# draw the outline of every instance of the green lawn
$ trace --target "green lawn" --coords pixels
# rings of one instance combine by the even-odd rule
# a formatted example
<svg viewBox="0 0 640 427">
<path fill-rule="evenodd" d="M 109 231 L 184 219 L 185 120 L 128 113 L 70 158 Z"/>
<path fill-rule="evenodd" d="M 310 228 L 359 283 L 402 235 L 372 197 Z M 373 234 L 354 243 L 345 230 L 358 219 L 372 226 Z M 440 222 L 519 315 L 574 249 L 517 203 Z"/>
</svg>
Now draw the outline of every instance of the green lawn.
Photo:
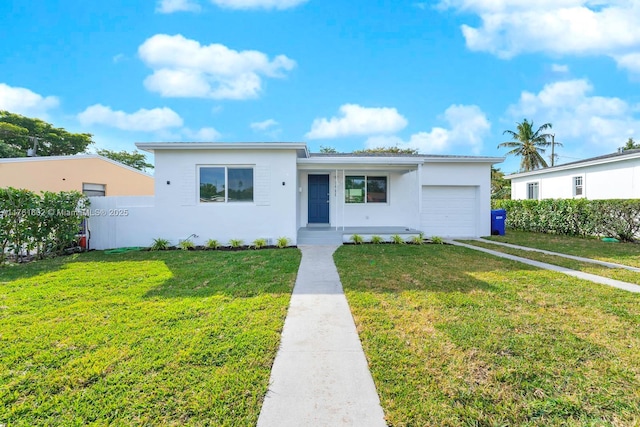
<svg viewBox="0 0 640 427">
<path fill-rule="evenodd" d="M 300 259 L 299 250 L 286 249 L 236 252 L 136 252 L 111 255 L 95 252 L 0 269 L 0 424 L 9 426 L 154 425 L 255 425 L 261 407 Z"/>
<path fill-rule="evenodd" d="M 505 236 L 490 236 L 484 238 L 491 240 L 568 254 L 605 261 L 618 263 L 636 267 L 640 267 L 640 244 L 636 243 L 617 243 L 603 242 L 599 239 L 549 234 L 518 231 L 508 229 Z"/>
<path fill-rule="evenodd" d="M 366 245 L 341 247 L 334 256 L 364 347 L 389 425 L 394 426 L 532 426 L 637 425 L 640 421 L 640 295 L 594 284 L 460 247 L 445 245 Z"/>
<path fill-rule="evenodd" d="M 571 269 L 593 274 L 629 283 L 640 285 L 640 273 L 621 268 L 611 268 L 587 262 L 583 262 L 553 255 L 501 246 L 487 242 L 476 240 L 460 240 L 461 242 L 525 258 L 564 267 Z"/>
</svg>

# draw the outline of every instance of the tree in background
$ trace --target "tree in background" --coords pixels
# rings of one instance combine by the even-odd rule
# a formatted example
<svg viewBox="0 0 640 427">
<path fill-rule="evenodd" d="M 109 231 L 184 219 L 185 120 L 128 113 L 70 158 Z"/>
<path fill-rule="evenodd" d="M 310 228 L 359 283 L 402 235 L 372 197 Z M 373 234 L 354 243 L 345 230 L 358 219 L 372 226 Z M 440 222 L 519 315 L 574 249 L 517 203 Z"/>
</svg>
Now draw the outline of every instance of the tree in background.
<svg viewBox="0 0 640 427">
<path fill-rule="evenodd" d="M 504 173 L 499 169 L 492 166 L 491 169 L 491 199 L 511 199 L 511 181 L 504 178 Z"/>
<path fill-rule="evenodd" d="M 151 164 L 146 162 L 146 155 L 135 150 L 132 152 L 128 152 L 124 150 L 117 152 L 112 150 L 104 149 L 99 149 L 95 151 L 98 155 L 103 156 L 118 162 L 137 169 L 142 171 L 146 171 L 146 169 L 152 169 L 155 167 Z"/>
<path fill-rule="evenodd" d="M 353 154 L 408 154 L 412 155 L 419 154 L 418 150 L 409 148 L 400 148 L 396 146 L 391 147 L 382 147 L 370 148 L 358 150 L 353 151 Z"/>
<path fill-rule="evenodd" d="M 26 156 L 29 149 L 36 148 L 35 155 L 42 156 L 70 155 L 85 152 L 88 146 L 93 143 L 92 135 L 87 133 L 71 133 L 62 128 L 58 128 L 40 119 L 27 117 L 6 111 L 0 110 L 0 157 L 5 158 L 22 157 Z"/>
<path fill-rule="evenodd" d="M 640 149 L 640 143 L 636 143 L 633 138 L 628 138 L 628 140 L 625 146 L 621 147 L 623 151 L 635 149 Z"/>
<path fill-rule="evenodd" d="M 545 151 L 544 147 L 548 147 L 552 143 L 547 140 L 552 136 L 547 133 L 542 133 L 547 129 L 552 129 L 551 123 L 546 123 L 541 126 L 535 131 L 533 129 L 533 122 L 530 122 L 525 118 L 522 123 L 517 123 L 517 131 L 506 130 L 502 133 L 510 135 L 513 139 L 499 144 L 498 148 L 504 147 L 513 148 L 507 155 L 516 155 L 521 157 L 521 161 L 520 166 L 522 171 L 531 171 L 539 168 L 548 166 L 542 155 Z"/>
<path fill-rule="evenodd" d="M 330 147 L 322 146 L 321 144 L 319 152 L 322 153 L 332 154 L 336 154 L 337 152 L 337 151 L 334 147 Z"/>
</svg>

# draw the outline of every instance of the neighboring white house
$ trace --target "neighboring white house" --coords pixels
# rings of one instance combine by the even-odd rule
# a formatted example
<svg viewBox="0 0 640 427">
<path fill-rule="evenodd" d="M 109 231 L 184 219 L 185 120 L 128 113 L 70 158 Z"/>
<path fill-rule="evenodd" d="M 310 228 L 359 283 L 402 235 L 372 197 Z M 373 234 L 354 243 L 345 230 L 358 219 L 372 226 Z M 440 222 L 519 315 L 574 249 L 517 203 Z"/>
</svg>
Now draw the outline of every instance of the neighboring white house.
<svg viewBox="0 0 640 427">
<path fill-rule="evenodd" d="M 511 199 L 566 199 L 575 198 L 598 199 L 640 199 L 640 150 L 629 150 L 528 172 L 514 174 L 504 177 L 511 180 Z"/>
<path fill-rule="evenodd" d="M 299 230 L 309 226 L 323 226 L 338 229 L 349 227 L 396 227 L 424 231 L 427 236 L 458 237 L 475 237 L 490 234 L 490 165 L 501 162 L 504 158 L 462 156 L 406 155 L 309 154 L 305 143 L 138 143 L 136 147 L 155 154 L 155 197 L 108 197 L 92 199 L 91 247 L 97 249 L 130 246 L 149 246 L 154 238 L 167 238 L 174 244 L 189 237 L 198 245 L 212 238 L 224 243 L 231 239 L 241 239 L 248 243 L 258 238 L 265 238 L 272 242 L 279 237 L 287 237 L 295 245 Z"/>
</svg>

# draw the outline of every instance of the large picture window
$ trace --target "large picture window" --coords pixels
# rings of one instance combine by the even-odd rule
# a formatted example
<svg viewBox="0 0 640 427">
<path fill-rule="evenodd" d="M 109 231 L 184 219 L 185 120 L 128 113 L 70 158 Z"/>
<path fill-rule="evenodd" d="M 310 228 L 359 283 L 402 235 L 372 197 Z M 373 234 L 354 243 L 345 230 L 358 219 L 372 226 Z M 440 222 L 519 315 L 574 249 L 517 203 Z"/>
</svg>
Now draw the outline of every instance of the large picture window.
<svg viewBox="0 0 640 427">
<path fill-rule="evenodd" d="M 243 167 L 200 167 L 199 172 L 199 196 L 200 202 L 208 203 L 223 202 L 252 202 L 254 189 L 253 168 Z"/>
<path fill-rule="evenodd" d="M 387 203 L 387 176 L 370 176 L 362 175 L 360 176 L 345 176 L 345 203 Z"/>
</svg>

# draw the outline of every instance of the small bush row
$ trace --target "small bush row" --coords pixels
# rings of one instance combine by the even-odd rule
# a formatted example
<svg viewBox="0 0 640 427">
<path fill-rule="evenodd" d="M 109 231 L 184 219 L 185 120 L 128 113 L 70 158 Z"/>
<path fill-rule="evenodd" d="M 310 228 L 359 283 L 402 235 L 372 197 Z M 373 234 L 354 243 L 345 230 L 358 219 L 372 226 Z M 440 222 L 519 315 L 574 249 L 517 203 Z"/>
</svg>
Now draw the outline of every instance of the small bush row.
<svg viewBox="0 0 640 427">
<path fill-rule="evenodd" d="M 615 237 L 623 241 L 633 241 L 640 238 L 640 200 L 634 199 L 590 200 L 582 199 L 546 199 L 542 200 L 494 200 L 493 207 L 507 210 L 506 226 L 516 230 L 582 236 L 602 236 Z"/>
<path fill-rule="evenodd" d="M 216 239 L 210 239 L 205 242 L 204 249 L 211 250 L 216 250 L 226 248 L 238 249 L 246 247 L 256 249 L 264 248 L 268 246 L 268 242 L 265 238 L 255 239 L 250 245 L 246 246 L 242 239 L 230 239 L 226 246 Z M 168 250 L 174 248 L 171 244 L 169 240 L 162 238 L 155 238 L 149 249 L 153 251 Z M 180 240 L 176 248 L 183 250 L 194 250 L 197 248 L 194 242 L 188 238 L 184 240 Z M 275 246 L 279 248 L 289 247 L 290 239 L 286 237 L 281 237 L 276 240 Z"/>
<path fill-rule="evenodd" d="M 395 234 L 391 236 L 388 242 L 382 237 L 378 235 L 373 235 L 369 242 L 365 242 L 364 237 L 358 234 L 354 234 L 350 236 L 349 240 L 355 244 L 365 244 L 363 243 L 380 244 L 388 243 L 397 244 L 408 244 L 421 245 L 425 243 L 425 238 L 424 233 L 420 233 L 417 235 L 411 236 L 409 239 L 405 240 L 401 235 Z M 430 243 L 439 244 L 443 244 L 444 242 L 442 238 L 437 236 L 433 236 L 429 241 Z"/>
</svg>

